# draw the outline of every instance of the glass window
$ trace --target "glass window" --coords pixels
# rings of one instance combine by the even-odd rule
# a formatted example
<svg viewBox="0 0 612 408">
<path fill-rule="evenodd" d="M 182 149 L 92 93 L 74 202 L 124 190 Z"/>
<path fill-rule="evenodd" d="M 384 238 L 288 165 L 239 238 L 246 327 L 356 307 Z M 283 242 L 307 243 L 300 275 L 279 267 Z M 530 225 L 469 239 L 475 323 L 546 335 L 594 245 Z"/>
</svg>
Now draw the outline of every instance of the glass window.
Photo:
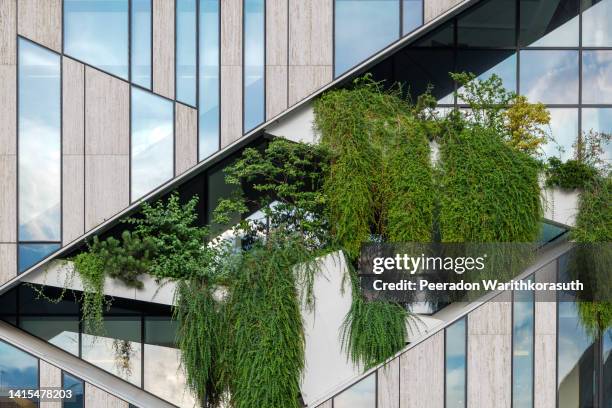
<svg viewBox="0 0 612 408">
<path fill-rule="evenodd" d="M 455 39 L 454 30 L 454 20 L 453 20 L 425 35 L 415 42 L 414 47 L 424 47 L 428 48 L 433 47 L 454 47 L 454 37 Z"/>
<path fill-rule="evenodd" d="M 573 156 L 573 145 L 578 135 L 578 110 L 574 108 L 549 108 L 551 120 L 548 130 L 552 136 L 554 140 L 546 144 L 543 148 L 544 153 L 546 157 L 556 156 L 563 160 L 567 160 Z"/>
<path fill-rule="evenodd" d="M 174 170 L 173 125 L 174 115 L 172 102 L 159 96 L 133 87 L 132 91 L 131 156 L 131 194 L 132 200 L 136 200 L 154 189 L 172 177 Z"/>
<path fill-rule="evenodd" d="M 67 372 L 62 372 L 62 382 L 64 390 L 70 390 L 72 393 L 72 398 L 64 400 L 63 404 L 63 408 L 84 408 L 84 385 L 83 381 L 66 373 Z"/>
<path fill-rule="evenodd" d="M 197 0 L 177 0 L 176 5 L 176 99 L 192 106 L 196 105 L 196 67 L 197 49 L 196 38 L 197 34 L 196 25 L 197 24 L 196 5 Z"/>
<path fill-rule="evenodd" d="M 612 108 L 582 108 L 582 131 L 586 133 L 591 131 L 612 134 Z M 608 143 L 605 147 L 605 155 L 604 159 L 611 163 L 612 163 L 612 143 Z"/>
<path fill-rule="evenodd" d="M 376 377 L 375 373 L 370 375 L 336 396 L 333 401 L 333 408 L 376 408 Z"/>
<path fill-rule="evenodd" d="M 220 38 L 219 34 L 220 30 L 219 20 L 220 12 L 219 0 L 200 0 L 199 37 L 199 102 L 198 106 L 199 116 L 199 159 L 201 160 L 216 152 L 219 148 L 220 104 L 220 92 L 219 88 L 220 76 L 220 55 L 219 50 Z"/>
<path fill-rule="evenodd" d="M 120 316 L 122 317 L 104 317 L 104 336 L 97 336 L 85 333 L 82 334 L 82 358 L 87 361 L 137 386 L 141 385 L 141 317 Z"/>
<path fill-rule="evenodd" d="M 64 49 L 66 54 L 105 71 L 123 78 L 128 79 L 128 0 L 64 0 Z"/>
<path fill-rule="evenodd" d="M 540 102 L 548 104 L 567 104 L 578 103 L 579 78 L 579 66 L 578 51 L 552 50 L 527 50 L 520 53 L 520 93 L 526 95 L 530 102 Z"/>
<path fill-rule="evenodd" d="M 151 25 L 152 17 L 152 7 L 151 0 L 131 0 L 131 46 L 130 50 L 131 54 L 131 79 L 133 83 L 151 89 L 152 85 L 152 80 L 151 76 L 152 70 L 152 29 Z"/>
<path fill-rule="evenodd" d="M 513 407 L 520 408 L 527 408 L 533 406 L 533 380 L 534 358 L 533 354 L 534 340 L 534 295 L 533 291 L 515 291 L 513 305 L 513 320 L 512 345 L 513 349 L 512 356 L 512 368 L 513 372 L 512 397 Z M 529 277 L 524 280 L 529 282 L 533 281 L 533 277 Z"/>
<path fill-rule="evenodd" d="M 61 301 L 57 302 L 49 302 L 45 297 L 53 299 L 58 299 L 62 294 L 64 288 L 56 288 L 49 286 L 36 285 L 36 290 L 30 284 L 26 285 L 21 285 L 15 289 L 19 291 L 19 309 L 20 313 L 36 315 L 67 315 L 78 316 L 79 310 L 77 301 L 81 296 L 71 291 L 67 291 Z M 44 294 L 42 297 L 37 290 L 41 290 Z"/>
<path fill-rule="evenodd" d="M 594 363 L 596 350 L 593 342 L 586 333 L 579 319 L 576 302 L 562 301 L 558 305 L 558 365 L 558 408 L 594 407 L 595 371 Z"/>
<path fill-rule="evenodd" d="M 5 394 L 10 389 L 38 389 L 38 359 L 0 340 L 0 393 Z M 24 408 L 32 408 L 37 406 L 37 402 L 20 399 L 15 399 L 16 406 Z"/>
<path fill-rule="evenodd" d="M 264 87 L 265 81 L 265 0 L 244 0 L 244 7 L 244 108 L 244 132 L 247 132 L 263 122 L 265 117 L 265 91 Z"/>
<path fill-rule="evenodd" d="M 31 42 L 19 38 L 19 77 L 18 96 L 19 102 L 18 133 L 19 150 L 18 154 L 19 234 L 19 241 L 61 241 L 61 116 L 60 107 L 61 97 L 60 56 Z"/>
<path fill-rule="evenodd" d="M 177 323 L 169 317 L 145 317 L 145 326 L 144 365 L 144 388 L 150 392 L 182 408 L 191 408 L 197 405 L 192 394 L 187 391 L 185 374 L 181 366 L 181 353 L 175 344 L 177 327 Z"/>
<path fill-rule="evenodd" d="M 603 350 L 603 407 L 608 408 L 612 407 L 612 328 L 608 328 L 602 336 Z"/>
<path fill-rule="evenodd" d="M 520 46 L 578 46 L 579 42 L 579 0 L 520 0 Z"/>
<path fill-rule="evenodd" d="M 582 75 L 583 75 L 582 90 L 582 103 L 587 104 L 612 104 L 612 51 L 598 50 L 600 51 L 590 51 L 584 50 L 582 54 L 583 58 Z"/>
<path fill-rule="evenodd" d="M 517 67 L 516 54 L 514 51 L 492 50 L 458 50 L 457 72 L 470 72 L 476 75 L 479 80 L 485 80 L 495 74 L 501 78 L 506 89 L 516 92 L 516 81 Z"/>
<path fill-rule="evenodd" d="M 207 194 L 205 195 L 207 200 L 207 223 L 210 224 L 213 232 L 221 232 L 221 228 L 225 229 L 227 226 L 216 224 L 213 220 L 213 212 L 219 204 L 219 200 L 230 197 L 238 191 L 237 187 L 234 185 L 230 185 L 225 182 L 225 167 L 230 165 L 234 162 L 229 163 L 224 163 L 211 168 L 207 173 Z M 236 214 L 234 218 L 230 221 L 231 225 L 240 221 L 240 215 Z"/>
<path fill-rule="evenodd" d="M 385 47 L 399 37 L 399 0 L 335 0 L 335 47 L 334 76 L 338 76 Z"/>
<path fill-rule="evenodd" d="M 62 247 L 60 244 L 18 244 L 18 268 L 19 272 L 22 272 L 34 265 Z"/>
<path fill-rule="evenodd" d="M 423 24 L 423 0 L 402 0 L 402 7 L 403 19 L 402 26 L 404 35 L 409 33 L 419 27 Z"/>
<path fill-rule="evenodd" d="M 403 84 L 403 89 L 410 93 L 411 98 L 416 101 L 416 98 L 427 90 L 429 85 L 433 85 L 432 94 L 441 104 L 454 104 L 454 83 L 448 73 L 454 71 L 454 55 L 452 50 L 440 49 L 412 49 L 408 48 L 401 51 L 372 70 L 375 80 L 382 80 L 392 78 L 396 82 Z M 390 73 L 376 71 L 387 62 L 391 63 L 391 76 L 386 75 Z"/>
<path fill-rule="evenodd" d="M 607 47 L 612 46 L 612 26 L 610 23 L 612 20 L 612 0 L 583 0 L 582 25 L 582 45 L 589 47 Z"/>
<path fill-rule="evenodd" d="M 459 46 L 480 47 L 511 47 L 516 46 L 515 30 L 516 20 L 516 4 L 515 0 L 491 0 L 478 4 L 467 11 L 460 16 L 457 21 L 458 29 L 457 27 L 458 43 Z"/>
<path fill-rule="evenodd" d="M 445 407 L 450 408 L 464 408 L 467 406 L 466 401 L 466 320 L 467 319 L 463 318 L 445 329 L 445 396 L 446 398 Z"/>
<path fill-rule="evenodd" d="M 22 316 L 20 320 L 20 327 L 24 330 L 74 355 L 78 355 L 79 343 L 79 319 L 77 316 L 73 317 L 53 316 Z"/>
</svg>

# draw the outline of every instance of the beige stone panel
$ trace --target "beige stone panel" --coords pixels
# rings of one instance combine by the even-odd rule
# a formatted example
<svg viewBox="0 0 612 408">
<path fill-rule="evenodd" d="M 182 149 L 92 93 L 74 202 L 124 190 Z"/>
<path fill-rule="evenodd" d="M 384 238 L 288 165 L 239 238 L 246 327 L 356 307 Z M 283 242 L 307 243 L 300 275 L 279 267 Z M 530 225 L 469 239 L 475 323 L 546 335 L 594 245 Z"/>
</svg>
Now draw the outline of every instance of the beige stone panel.
<svg viewBox="0 0 612 408">
<path fill-rule="evenodd" d="M 512 304 L 509 300 L 511 299 L 509 292 L 504 292 L 492 300 L 485 303 L 470 313 L 468 320 L 468 334 L 511 334 L 512 328 Z"/>
<path fill-rule="evenodd" d="M 332 66 L 289 66 L 289 106 L 293 105 L 311 94 L 328 83 L 333 79 Z"/>
<path fill-rule="evenodd" d="M 291 0 L 266 0 L 266 65 L 287 65 L 288 59 L 288 52 L 287 48 L 288 44 L 288 2 Z"/>
<path fill-rule="evenodd" d="M 65 245 L 84 234 L 85 217 L 84 210 L 84 191 L 85 187 L 84 170 L 84 155 L 66 155 L 63 157 L 62 168 L 63 197 L 62 208 L 62 221 L 63 227 L 62 231 L 63 235 L 62 240 L 63 244 Z"/>
<path fill-rule="evenodd" d="M 511 336 L 504 334 L 469 334 L 468 339 L 468 347 L 467 396 L 468 408 L 482 408 L 486 407 L 511 408 Z M 471 314 L 467 321 L 469 326 L 471 323 Z"/>
<path fill-rule="evenodd" d="M 16 65 L 0 65 L 0 155 L 15 155 L 16 153 L 16 73 Z"/>
<path fill-rule="evenodd" d="M 225 147 L 237 140 L 242 136 L 242 70 L 240 66 L 221 66 L 221 148 Z"/>
<path fill-rule="evenodd" d="M 426 23 L 432 20 L 442 14 L 456 5 L 462 2 L 462 0 L 424 0 L 424 19 Z"/>
<path fill-rule="evenodd" d="M 444 332 L 440 331 L 400 356 L 400 408 L 444 408 Z"/>
<path fill-rule="evenodd" d="M 289 0 L 289 65 L 307 65 L 311 64 L 311 47 L 312 17 L 312 12 L 310 2 L 301 0 Z"/>
<path fill-rule="evenodd" d="M 129 85 L 125 82 L 90 67 L 85 67 L 85 78 L 86 97 L 85 106 L 85 150 L 87 155 L 129 155 Z"/>
<path fill-rule="evenodd" d="M 378 370 L 377 399 L 377 408 L 399 408 L 400 376 L 400 358 L 395 358 Z"/>
<path fill-rule="evenodd" d="M 128 403 L 88 383 L 85 383 L 85 408 L 128 408 Z"/>
<path fill-rule="evenodd" d="M 325 65 L 331 67 L 333 64 L 333 0 L 311 0 L 311 22 L 312 30 L 309 44 L 311 49 L 310 54 L 310 65 Z"/>
<path fill-rule="evenodd" d="M 90 230 L 111 217 L 129 205 L 129 156 L 125 155 L 119 156 L 97 155 L 86 157 L 85 166 L 85 205 L 85 223 L 86 231 Z"/>
<path fill-rule="evenodd" d="M 19 0 L 18 9 L 18 33 L 23 36 L 58 52 L 62 52 L 62 0 Z"/>
<path fill-rule="evenodd" d="M 16 257 L 16 243 L 0 243 L 0 286 L 16 276 L 17 272 Z"/>
<path fill-rule="evenodd" d="M 535 338 L 534 357 L 534 388 L 536 391 L 534 394 L 534 408 L 556 408 L 556 335 L 554 334 L 536 334 Z"/>
<path fill-rule="evenodd" d="M 62 123 L 63 127 L 62 132 L 62 151 L 64 155 L 69 154 L 84 154 L 84 144 L 85 122 L 84 109 L 85 105 L 84 84 L 84 65 L 67 57 L 63 57 L 62 62 L 63 77 L 62 86 Z"/>
<path fill-rule="evenodd" d="M 2 0 L 0 3 L 0 65 L 16 65 L 16 20 L 16 0 Z M 0 78 L 1 83 L 4 79 Z"/>
<path fill-rule="evenodd" d="M 153 0 L 152 6 L 153 8 L 153 90 L 154 92 L 172 99 L 174 98 L 175 82 L 175 37 L 174 33 L 175 29 L 175 0 Z"/>
<path fill-rule="evenodd" d="M 16 155 L 0 156 L 0 242 L 16 242 L 16 210 L 17 204 L 16 200 L 17 190 Z"/>
<path fill-rule="evenodd" d="M 222 0 L 221 5 L 221 65 L 242 66 L 242 44 L 243 4 L 243 0 Z"/>
<path fill-rule="evenodd" d="M 276 65 L 272 66 L 267 66 L 266 71 L 266 119 L 270 119 L 284 111 L 287 107 L 288 81 L 288 67 L 285 65 Z"/>
<path fill-rule="evenodd" d="M 198 132 L 197 127 L 197 110 L 176 102 L 175 107 L 175 173 L 178 175 L 186 171 L 197 163 Z"/>
<path fill-rule="evenodd" d="M 39 373 L 39 384 L 41 388 L 62 388 L 61 370 L 43 360 L 40 360 Z M 54 402 L 50 402 L 46 401 L 40 403 L 40 408 L 62 408 L 62 403 L 58 401 Z"/>
</svg>

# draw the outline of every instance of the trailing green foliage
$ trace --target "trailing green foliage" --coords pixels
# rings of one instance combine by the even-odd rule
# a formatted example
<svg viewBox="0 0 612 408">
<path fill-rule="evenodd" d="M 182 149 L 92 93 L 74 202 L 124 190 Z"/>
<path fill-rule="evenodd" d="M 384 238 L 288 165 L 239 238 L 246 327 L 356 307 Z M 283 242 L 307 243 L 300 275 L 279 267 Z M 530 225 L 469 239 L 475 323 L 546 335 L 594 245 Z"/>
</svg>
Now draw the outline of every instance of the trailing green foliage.
<svg viewBox="0 0 612 408">
<path fill-rule="evenodd" d="M 542 211 L 538 178 L 540 166 L 533 158 L 508 146 L 494 130 L 476 125 L 468 125 L 459 131 L 447 134 L 441 146 L 440 181 L 441 192 L 440 205 L 440 229 L 442 242 L 532 242 L 537 238 Z"/>
<path fill-rule="evenodd" d="M 356 259 L 363 243 L 371 240 L 373 236 L 391 240 L 418 241 L 431 240 L 431 224 L 433 216 L 432 171 L 429 161 L 428 135 L 435 130 L 424 111 L 429 107 L 426 96 L 419 99 L 420 105 L 413 106 L 403 100 L 399 89 L 384 91 L 381 84 L 372 81 L 368 76 L 355 82 L 353 89 L 336 90 L 323 95 L 315 104 L 315 125 L 321 135 L 321 143 L 332 151 L 332 160 L 328 177 L 323 187 L 328 201 L 328 212 L 333 236 L 352 260 Z"/>
<path fill-rule="evenodd" d="M 351 308 L 343 323 L 341 339 L 344 350 L 348 353 L 353 364 L 357 366 L 363 366 L 366 370 L 379 364 L 390 358 L 406 345 L 409 320 L 409 314 L 403 306 L 390 302 L 378 300 L 365 301 L 361 295 L 354 291 Z"/>
<path fill-rule="evenodd" d="M 603 176 L 595 179 L 595 181 L 589 184 L 585 190 L 580 196 L 579 201 L 579 205 L 575 228 L 571 231 L 572 237 L 578 242 L 585 243 L 612 242 L 612 176 Z"/>
<path fill-rule="evenodd" d="M 596 169 L 583 162 L 576 160 L 568 160 L 564 162 L 555 156 L 548 159 L 548 165 L 546 171 L 546 186 L 551 187 L 559 187 L 563 189 L 580 189 L 584 188 L 594 180 L 597 175 Z"/>
<path fill-rule="evenodd" d="M 243 254 L 243 261 L 237 274 L 233 277 L 228 302 L 228 339 L 231 343 L 228 369 L 231 374 L 229 384 L 232 406 L 238 408 L 265 407 L 279 407 L 296 408 L 301 407 L 298 397 L 300 392 L 299 384 L 304 364 L 304 332 L 294 269 L 297 264 L 312 261 L 311 255 L 300 238 L 270 235 L 267 242 L 258 242 L 248 251 Z"/>
<path fill-rule="evenodd" d="M 90 334 L 103 334 L 104 328 L 103 314 L 105 307 L 104 285 L 105 281 L 104 264 L 103 260 L 95 254 L 84 252 L 73 258 L 75 268 L 79 273 L 83 286 L 83 295 L 81 300 L 84 331 Z"/>
</svg>

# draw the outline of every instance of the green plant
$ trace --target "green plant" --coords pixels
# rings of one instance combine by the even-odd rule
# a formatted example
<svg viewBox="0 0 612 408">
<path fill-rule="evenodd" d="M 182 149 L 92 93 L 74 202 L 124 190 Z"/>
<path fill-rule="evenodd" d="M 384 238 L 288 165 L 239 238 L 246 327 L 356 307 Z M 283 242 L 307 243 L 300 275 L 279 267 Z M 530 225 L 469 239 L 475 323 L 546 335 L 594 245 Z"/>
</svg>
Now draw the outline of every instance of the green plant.
<svg viewBox="0 0 612 408">
<path fill-rule="evenodd" d="M 84 252 L 76 256 L 73 260 L 75 269 L 80 275 L 83 286 L 83 295 L 81 301 L 82 315 L 84 331 L 91 334 L 104 334 L 104 326 L 103 313 L 106 302 L 104 294 L 105 273 L 103 268 L 104 264 L 103 260 L 94 253 Z"/>
<path fill-rule="evenodd" d="M 585 188 L 588 184 L 592 182 L 597 175 L 597 170 L 593 167 L 579 160 L 568 160 L 564 162 L 555 156 L 548 159 L 548 165 L 546 171 L 546 187 L 559 187 L 565 189 L 572 189 Z"/>
<path fill-rule="evenodd" d="M 366 301 L 363 297 L 359 295 L 357 290 L 354 294 L 350 310 L 343 323 L 341 339 L 343 347 L 355 365 L 362 365 L 366 370 L 379 364 L 391 357 L 406 345 L 408 330 L 407 326 L 410 321 L 408 312 L 401 305 L 387 301 L 375 300 Z"/>
</svg>

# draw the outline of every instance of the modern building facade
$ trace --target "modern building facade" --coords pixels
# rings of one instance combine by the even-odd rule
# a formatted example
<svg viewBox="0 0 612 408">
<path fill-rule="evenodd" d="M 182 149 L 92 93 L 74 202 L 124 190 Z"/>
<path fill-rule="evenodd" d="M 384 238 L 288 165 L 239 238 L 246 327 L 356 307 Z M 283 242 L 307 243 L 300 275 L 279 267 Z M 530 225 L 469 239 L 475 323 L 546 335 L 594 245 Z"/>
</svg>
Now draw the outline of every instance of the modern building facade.
<svg viewBox="0 0 612 408">
<path fill-rule="evenodd" d="M 483 78 L 496 73 L 508 88 L 546 104 L 551 113 L 551 129 L 557 143 L 546 146 L 547 153 L 568 156 L 575 137 L 582 131 L 612 132 L 612 1 L 542 0 L 109 0 L 0 0 L 0 320 L 0 388 L 70 387 L 78 397 L 69 403 L 25 401 L 20 406 L 61 407 L 192 407 L 195 401 L 185 388 L 171 315 L 173 288 L 147 281 L 144 290 L 129 289 L 108 281 L 105 292 L 116 299 L 105 318 L 109 337 L 95 338 L 82 329 L 79 306 L 71 298 L 56 304 L 37 298 L 34 288 L 44 284 L 49 297 L 58 294 L 69 272 L 54 260 L 72 254 L 90 236 L 108 230 L 142 203 L 176 188 L 201 195 L 200 212 L 204 223 L 218 198 L 224 195 L 222 166 L 244 147 L 275 136 L 314 142 L 312 99 L 326 89 L 337 87 L 366 72 L 388 83 L 401 82 L 414 98 L 431 84 L 441 113 L 453 107 L 466 108 L 453 94 L 457 87 L 447 73 L 467 70 Z M 316 313 L 332 316 L 327 322 L 304 313 L 311 323 L 302 393 L 306 406 L 404 408 L 466 407 L 612 408 L 612 333 L 593 340 L 579 330 L 573 302 L 534 301 L 545 295 L 500 293 L 474 304 L 455 304 L 422 318 L 427 326 L 404 351 L 386 365 L 363 374 L 347 363 L 337 347 L 324 351 L 325 339 L 334 339 L 351 299 L 320 301 Z M 546 279 L 563 275 L 563 259 L 571 245 L 557 242 L 574 223 L 577 194 L 550 190 L 546 214 L 546 247 L 521 279 Z M 327 285 L 337 285 L 343 267 L 329 267 Z M 322 297 L 327 283 L 319 282 Z"/>
</svg>

